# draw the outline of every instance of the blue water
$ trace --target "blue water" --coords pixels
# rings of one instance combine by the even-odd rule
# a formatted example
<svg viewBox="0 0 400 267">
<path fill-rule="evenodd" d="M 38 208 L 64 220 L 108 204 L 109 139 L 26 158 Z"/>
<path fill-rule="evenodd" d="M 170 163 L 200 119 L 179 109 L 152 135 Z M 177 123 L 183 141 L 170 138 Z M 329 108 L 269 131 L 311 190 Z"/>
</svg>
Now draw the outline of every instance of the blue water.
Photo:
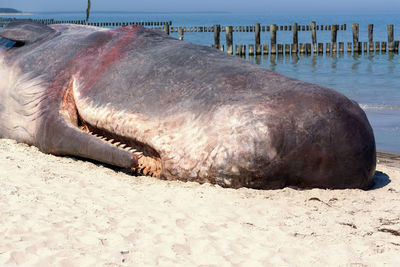
<svg viewBox="0 0 400 267">
<path fill-rule="evenodd" d="M 366 112 L 374 131 L 378 150 L 400 153 L 400 54 L 382 53 L 370 55 L 350 55 L 346 53 L 333 56 L 265 56 L 249 58 L 248 59 L 267 68 L 297 79 L 322 85 L 340 92 L 352 99 L 357 101 Z M 395 34 L 395 40 L 399 40 L 400 14 L 366 14 L 362 15 L 352 14 L 343 15 L 333 14 L 293 14 L 289 15 L 277 14 L 215 13 L 153 13 L 111 12 L 92 12 L 90 21 L 97 22 L 105 21 L 120 22 L 163 21 L 172 21 L 172 27 L 187 26 L 211 26 L 215 24 L 238 26 L 249 26 L 258 23 L 265 25 L 275 24 L 280 25 L 291 25 L 294 21 L 301 25 L 309 25 L 311 21 L 316 21 L 318 25 L 347 24 L 347 31 L 338 31 L 337 42 L 352 42 L 352 37 L 351 23 L 359 23 L 360 42 L 368 41 L 368 24 L 374 24 L 374 41 L 387 41 L 387 24 L 394 24 Z M 61 20 L 84 20 L 86 13 L 56 13 L 37 13 L 22 17 L 43 19 L 50 18 Z M 211 45 L 213 41 L 213 33 L 208 32 L 200 33 L 192 33 L 186 32 L 184 37 L 185 41 L 206 45 Z M 234 32 L 233 37 L 234 44 L 247 44 L 254 43 L 254 32 L 240 33 Z M 291 43 L 292 35 L 291 31 L 277 31 L 277 43 Z M 299 42 L 311 43 L 311 31 L 299 31 Z M 330 31 L 317 31 L 318 42 L 330 42 Z M 261 32 L 261 43 L 268 43 L 270 39 L 269 33 Z M 225 34 L 221 32 L 221 44 L 225 44 Z M 171 33 L 172 36 L 178 37 L 178 33 Z"/>
</svg>

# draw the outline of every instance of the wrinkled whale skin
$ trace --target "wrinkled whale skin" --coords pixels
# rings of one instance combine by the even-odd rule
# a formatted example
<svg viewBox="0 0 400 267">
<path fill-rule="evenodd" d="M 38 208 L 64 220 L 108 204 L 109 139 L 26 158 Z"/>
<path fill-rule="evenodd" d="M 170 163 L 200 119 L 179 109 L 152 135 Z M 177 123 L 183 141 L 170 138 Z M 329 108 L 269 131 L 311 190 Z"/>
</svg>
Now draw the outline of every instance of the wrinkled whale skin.
<svg viewBox="0 0 400 267">
<path fill-rule="evenodd" d="M 165 179 L 216 183 L 224 187 L 268 189 L 290 186 L 305 188 L 367 188 L 371 185 L 376 163 L 376 152 L 373 132 L 364 112 L 357 103 L 330 89 L 286 77 L 257 65 L 208 47 L 180 41 L 158 31 L 136 26 L 129 26 L 113 29 L 74 25 L 42 25 L 29 22 L 15 22 L 0 30 L 0 36 L 14 42 L 15 46 L 0 53 L 0 137 L 9 138 L 35 146 L 45 153 L 83 157 Z"/>
</svg>

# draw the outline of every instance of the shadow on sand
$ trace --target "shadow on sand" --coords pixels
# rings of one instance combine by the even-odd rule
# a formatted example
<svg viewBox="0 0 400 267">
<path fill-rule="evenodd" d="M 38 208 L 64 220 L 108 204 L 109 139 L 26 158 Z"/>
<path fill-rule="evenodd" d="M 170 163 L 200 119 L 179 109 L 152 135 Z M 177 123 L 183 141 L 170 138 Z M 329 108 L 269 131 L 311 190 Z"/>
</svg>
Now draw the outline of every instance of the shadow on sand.
<svg viewBox="0 0 400 267">
<path fill-rule="evenodd" d="M 375 171 L 375 174 L 373 180 L 373 186 L 369 189 L 367 190 L 373 190 L 382 188 L 389 184 L 391 182 L 390 178 L 387 174 L 380 171 Z"/>
</svg>

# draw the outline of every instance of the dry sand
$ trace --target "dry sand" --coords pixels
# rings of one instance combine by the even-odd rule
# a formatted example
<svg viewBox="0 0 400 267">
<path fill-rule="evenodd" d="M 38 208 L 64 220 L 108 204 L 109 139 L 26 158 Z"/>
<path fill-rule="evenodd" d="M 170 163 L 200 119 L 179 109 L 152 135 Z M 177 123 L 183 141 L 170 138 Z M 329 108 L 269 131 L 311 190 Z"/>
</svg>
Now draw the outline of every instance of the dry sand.
<svg viewBox="0 0 400 267">
<path fill-rule="evenodd" d="M 0 265 L 55 266 L 156 266 L 303 266 L 307 265 L 330 266 L 400 266 L 400 168 L 397 160 L 378 163 L 376 178 L 377 184 L 373 190 L 297 190 L 289 188 L 278 190 L 225 189 L 208 184 L 159 181 L 149 177 L 133 177 L 123 172 L 90 162 L 66 157 L 58 157 L 41 153 L 37 149 L 10 140 L 0 139 Z"/>
</svg>

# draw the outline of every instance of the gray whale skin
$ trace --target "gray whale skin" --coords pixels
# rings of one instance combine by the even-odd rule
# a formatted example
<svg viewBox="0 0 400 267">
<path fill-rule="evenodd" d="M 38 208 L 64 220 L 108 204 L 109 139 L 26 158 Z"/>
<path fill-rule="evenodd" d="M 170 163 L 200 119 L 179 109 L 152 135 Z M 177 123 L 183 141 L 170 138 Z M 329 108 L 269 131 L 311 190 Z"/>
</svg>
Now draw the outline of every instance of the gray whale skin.
<svg viewBox="0 0 400 267">
<path fill-rule="evenodd" d="M 364 112 L 357 103 L 330 89 L 286 77 L 257 65 L 208 47 L 180 41 L 158 31 L 136 26 L 129 26 L 113 29 L 74 25 L 42 25 L 31 22 L 13 22 L 0 31 L 0 36 L 11 42 L 13 46 L 0 52 L 0 137 L 9 138 L 35 146 L 45 153 L 76 156 L 130 169 L 137 174 L 151 175 L 160 179 L 205 182 L 233 188 L 246 187 L 261 189 L 271 189 L 289 186 L 304 188 L 368 188 L 372 182 L 376 164 L 376 152 L 373 132 Z"/>
</svg>

